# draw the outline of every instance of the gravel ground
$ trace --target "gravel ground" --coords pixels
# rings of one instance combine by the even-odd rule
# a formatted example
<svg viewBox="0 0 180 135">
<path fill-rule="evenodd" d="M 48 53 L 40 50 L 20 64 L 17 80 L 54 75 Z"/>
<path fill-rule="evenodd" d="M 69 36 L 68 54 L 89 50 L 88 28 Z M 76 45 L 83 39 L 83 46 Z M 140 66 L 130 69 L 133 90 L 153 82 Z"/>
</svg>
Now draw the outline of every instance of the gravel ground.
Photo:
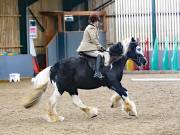
<svg viewBox="0 0 180 135">
<path fill-rule="evenodd" d="M 128 117 L 120 108 L 111 109 L 110 106 L 111 105 L 110 98 L 114 92 L 104 87 L 102 87 L 91 91 L 79 90 L 80 96 L 83 102 L 88 105 L 98 107 L 99 111 L 99 115 L 94 118 L 90 118 L 76 107 L 72 103 L 71 97 L 66 93 L 60 97 L 57 107 L 57 112 L 66 118 L 63 122 L 49 123 L 44 120 L 45 108 L 49 97 L 53 90 L 51 86 L 49 86 L 46 92 L 43 96 L 40 103 L 36 106 L 27 110 L 22 107 L 21 99 L 32 91 L 30 80 L 23 80 L 19 83 L 0 82 L 0 135 L 180 135 L 180 82 L 135 82 L 131 81 L 131 78 L 179 78 L 180 74 L 125 74 L 122 83 L 124 87 L 128 89 L 130 98 L 137 104 L 138 117 Z"/>
</svg>

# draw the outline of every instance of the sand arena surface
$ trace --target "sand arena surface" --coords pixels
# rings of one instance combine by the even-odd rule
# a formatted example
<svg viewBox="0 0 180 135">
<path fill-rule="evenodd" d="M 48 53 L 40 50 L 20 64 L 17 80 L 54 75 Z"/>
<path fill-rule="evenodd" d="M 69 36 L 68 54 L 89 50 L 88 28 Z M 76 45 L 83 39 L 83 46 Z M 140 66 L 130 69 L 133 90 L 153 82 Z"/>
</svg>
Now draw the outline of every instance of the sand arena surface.
<svg viewBox="0 0 180 135">
<path fill-rule="evenodd" d="M 99 115 L 94 118 L 88 118 L 85 114 L 72 104 L 71 97 L 66 93 L 62 96 L 60 98 L 58 102 L 57 109 L 58 114 L 64 116 L 65 118 L 64 122 L 52 123 L 47 122 L 43 119 L 48 98 L 52 92 L 52 87 L 48 85 L 48 89 L 42 98 L 41 102 L 36 106 L 30 109 L 24 109 L 21 105 L 21 98 L 31 92 L 31 85 L 30 80 L 23 80 L 19 83 L 0 83 L 0 135 L 180 135 L 180 82 L 132 82 L 130 78 L 145 78 L 154 77 L 179 78 L 180 74 L 143 74 L 139 75 L 135 74 L 131 75 L 125 73 L 122 83 L 124 87 L 128 89 L 130 98 L 137 104 L 138 118 L 128 116 L 119 108 L 111 109 L 110 106 L 111 105 L 110 98 L 112 96 L 113 92 L 103 87 L 93 91 L 79 90 L 79 94 L 82 100 L 86 105 L 98 107 L 99 111 Z"/>
</svg>

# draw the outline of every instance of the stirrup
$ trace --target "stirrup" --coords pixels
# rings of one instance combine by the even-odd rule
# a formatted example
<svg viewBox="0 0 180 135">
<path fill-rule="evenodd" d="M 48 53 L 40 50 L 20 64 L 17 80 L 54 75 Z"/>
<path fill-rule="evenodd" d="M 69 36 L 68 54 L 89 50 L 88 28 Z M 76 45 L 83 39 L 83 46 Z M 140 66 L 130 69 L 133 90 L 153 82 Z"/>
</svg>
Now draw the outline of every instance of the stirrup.
<svg viewBox="0 0 180 135">
<path fill-rule="evenodd" d="M 94 75 L 95 78 L 98 78 L 101 79 L 105 77 L 99 72 L 98 74 L 97 71 Z"/>
</svg>

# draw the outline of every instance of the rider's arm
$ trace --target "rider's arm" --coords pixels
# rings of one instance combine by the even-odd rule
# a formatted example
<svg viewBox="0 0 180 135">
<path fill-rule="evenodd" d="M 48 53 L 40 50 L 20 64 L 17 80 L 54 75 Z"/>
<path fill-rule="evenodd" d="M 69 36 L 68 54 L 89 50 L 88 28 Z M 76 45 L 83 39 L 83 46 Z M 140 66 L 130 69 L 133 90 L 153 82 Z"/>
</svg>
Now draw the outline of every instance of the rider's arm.
<svg viewBox="0 0 180 135">
<path fill-rule="evenodd" d="M 96 29 L 94 28 L 90 28 L 89 30 L 89 34 L 91 39 L 91 43 L 95 44 L 96 46 L 97 44 L 98 49 L 101 49 L 101 45 L 98 40 L 98 34 Z"/>
</svg>

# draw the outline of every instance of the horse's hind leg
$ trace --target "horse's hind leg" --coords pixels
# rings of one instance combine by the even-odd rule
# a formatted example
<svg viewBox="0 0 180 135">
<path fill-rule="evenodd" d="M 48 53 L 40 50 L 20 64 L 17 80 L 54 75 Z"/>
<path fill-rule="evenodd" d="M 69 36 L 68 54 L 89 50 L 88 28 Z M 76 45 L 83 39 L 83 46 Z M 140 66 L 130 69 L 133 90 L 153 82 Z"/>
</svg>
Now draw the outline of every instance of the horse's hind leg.
<svg viewBox="0 0 180 135">
<path fill-rule="evenodd" d="M 63 121 L 64 119 L 64 117 L 60 116 L 59 117 L 56 111 L 56 106 L 58 98 L 59 96 L 60 98 L 60 94 L 57 87 L 56 83 L 53 82 L 54 91 L 50 98 L 48 103 L 47 116 L 47 121 L 50 122 L 54 122 Z"/>
<path fill-rule="evenodd" d="M 91 117 L 96 117 L 98 113 L 98 112 L 97 108 L 91 107 L 89 107 L 83 104 L 83 103 L 79 97 L 78 94 L 70 94 L 72 98 L 74 104 L 87 114 Z"/>
</svg>

